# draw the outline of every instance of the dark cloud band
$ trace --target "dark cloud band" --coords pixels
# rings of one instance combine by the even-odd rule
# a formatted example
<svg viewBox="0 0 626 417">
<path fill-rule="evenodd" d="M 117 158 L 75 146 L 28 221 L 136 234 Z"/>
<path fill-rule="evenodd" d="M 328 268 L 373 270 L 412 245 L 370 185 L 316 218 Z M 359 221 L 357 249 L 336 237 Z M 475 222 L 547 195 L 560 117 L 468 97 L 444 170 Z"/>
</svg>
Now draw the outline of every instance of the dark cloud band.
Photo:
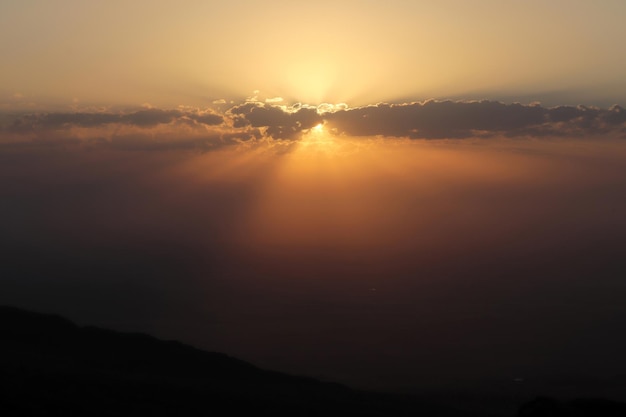
<svg viewBox="0 0 626 417">
<path fill-rule="evenodd" d="M 324 121 L 315 107 L 300 107 L 294 110 L 283 107 L 254 102 L 234 107 L 228 111 L 233 118 L 233 125 L 236 127 L 250 126 L 255 127 L 267 127 L 266 134 L 275 139 L 295 139 L 303 130 L 307 130 Z"/>
<path fill-rule="evenodd" d="M 207 112 L 188 112 L 177 110 L 167 110 L 153 108 L 135 111 L 130 113 L 120 113 L 102 112 L 48 113 L 27 115 L 16 119 L 6 128 L 11 132 L 20 132 L 36 130 L 56 129 L 76 127 L 90 128 L 103 126 L 109 124 L 118 124 L 141 127 L 152 127 L 162 124 L 177 122 L 195 123 L 212 126 L 222 124 L 224 120 L 221 115 Z"/>
<path fill-rule="evenodd" d="M 288 140 L 298 140 L 301 135 L 319 123 L 325 123 L 327 132 L 338 135 L 355 136 L 380 136 L 419 139 L 434 139 L 500 136 L 529 136 L 537 137 L 560 136 L 603 135 L 626 137 L 626 110 L 616 105 L 608 109 L 582 106 L 562 106 L 547 108 L 537 104 L 525 105 L 517 103 L 509 104 L 493 101 L 431 101 L 397 104 L 384 103 L 356 108 L 300 105 L 288 106 L 257 102 L 247 102 L 233 107 L 221 114 L 211 111 L 185 110 L 143 109 L 127 113 L 101 112 L 49 113 L 26 115 L 14 118 L 0 130 L 12 134 L 35 132 L 38 136 L 74 128 L 96 128 L 115 125 L 147 129 L 159 129 L 165 125 L 174 134 L 183 126 L 194 128 L 196 136 L 206 134 L 206 127 L 213 127 L 221 130 L 211 135 L 237 137 L 246 141 L 249 137 Z"/>
<path fill-rule="evenodd" d="M 603 134 L 611 132 L 626 133 L 626 111 L 619 106 L 603 109 L 581 106 L 563 106 L 548 108 L 538 105 L 506 104 L 494 101 L 431 101 L 420 103 L 390 104 L 385 103 L 355 108 L 343 108 L 332 112 L 310 107 L 289 108 L 254 102 L 233 107 L 229 112 L 235 127 L 251 126 L 266 129 L 266 134 L 276 139 L 292 139 L 319 123 L 325 122 L 330 132 L 351 136 L 382 136 L 430 139 L 480 137 L 499 135 L 506 136 L 555 136 L 589 134 Z"/>
<path fill-rule="evenodd" d="M 622 107 L 614 106 L 609 109 L 600 109 L 581 106 L 564 106 L 547 108 L 537 105 L 507 104 L 491 101 L 459 102 L 444 101 L 428 101 L 423 103 L 393 104 L 384 104 L 337 111 L 323 114 L 324 119 L 335 132 L 352 136 L 371 136 L 375 135 L 429 139 L 434 138 L 460 138 L 495 135 L 516 136 L 524 135 L 547 136 L 570 135 L 580 133 L 605 133 L 616 130 L 624 131 L 626 120 L 626 113 Z"/>
</svg>

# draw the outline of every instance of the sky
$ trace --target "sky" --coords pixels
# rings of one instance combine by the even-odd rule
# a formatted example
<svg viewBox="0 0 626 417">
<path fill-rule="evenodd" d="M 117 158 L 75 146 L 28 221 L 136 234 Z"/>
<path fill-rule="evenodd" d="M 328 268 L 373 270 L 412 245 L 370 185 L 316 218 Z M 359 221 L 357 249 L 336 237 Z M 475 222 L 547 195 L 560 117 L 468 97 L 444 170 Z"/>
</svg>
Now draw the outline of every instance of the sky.
<svg viewBox="0 0 626 417">
<path fill-rule="evenodd" d="M 17 1 L 7 0 L 0 5 L 0 54 L 4 63 L 0 71 L 0 91 L 3 108 L 65 106 L 77 104 L 138 106 L 147 103 L 169 107 L 184 105 L 206 106 L 216 100 L 244 98 L 257 89 L 267 96 L 316 105 L 325 102 L 357 106 L 383 102 L 435 99 L 489 99 L 529 103 L 537 100 L 547 105 L 580 104 L 607 106 L 623 103 L 626 96 L 626 59 L 621 51 L 626 32 L 623 23 L 626 6 L 621 0 L 592 2 L 580 0 L 530 1 L 464 0 L 424 1 L 326 1 L 308 2 L 271 1 L 211 2 L 192 0 L 179 3 L 164 0 L 96 3 L 67 0 L 52 3 L 39 0 Z"/>
<path fill-rule="evenodd" d="M 623 398 L 626 309 L 624 242 L 626 235 L 626 57 L 622 48 L 626 33 L 624 1 L 315 1 L 168 2 L 164 1 L 103 2 L 11 0 L 0 2 L 0 303 L 64 315 L 80 323 L 144 332 L 236 356 L 267 368 L 319 377 L 360 387 L 413 392 L 428 389 L 482 389 L 518 398 L 538 392 Z"/>
</svg>

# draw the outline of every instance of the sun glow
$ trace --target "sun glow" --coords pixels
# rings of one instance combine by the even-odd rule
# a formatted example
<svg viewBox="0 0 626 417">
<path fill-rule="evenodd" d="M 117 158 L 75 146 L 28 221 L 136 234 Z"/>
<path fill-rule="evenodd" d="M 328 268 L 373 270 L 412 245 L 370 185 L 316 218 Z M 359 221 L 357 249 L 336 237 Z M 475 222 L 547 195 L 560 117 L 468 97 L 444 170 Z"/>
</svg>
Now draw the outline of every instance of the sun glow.
<svg viewBox="0 0 626 417">
<path fill-rule="evenodd" d="M 318 152 L 329 153 L 335 153 L 339 150 L 339 146 L 332 134 L 325 130 L 324 123 L 319 123 L 308 130 L 308 132 L 303 133 L 302 137 L 298 144 L 298 148 L 300 151 L 304 151 L 304 155 Z"/>
</svg>

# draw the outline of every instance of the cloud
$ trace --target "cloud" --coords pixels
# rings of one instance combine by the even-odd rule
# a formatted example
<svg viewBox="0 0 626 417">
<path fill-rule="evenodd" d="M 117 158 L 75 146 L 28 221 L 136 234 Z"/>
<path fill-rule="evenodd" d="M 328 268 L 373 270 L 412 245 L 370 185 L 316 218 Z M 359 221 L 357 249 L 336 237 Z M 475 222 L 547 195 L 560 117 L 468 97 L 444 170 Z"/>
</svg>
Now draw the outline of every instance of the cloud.
<svg viewBox="0 0 626 417">
<path fill-rule="evenodd" d="M 213 126 L 222 124 L 224 120 L 222 116 L 208 111 L 193 111 L 167 110 L 155 108 L 148 108 L 127 113 L 119 112 L 86 112 L 30 114 L 17 118 L 5 129 L 11 132 L 24 132 L 38 130 L 59 129 L 77 127 L 89 128 L 94 127 L 99 127 L 110 124 L 115 124 L 140 127 L 153 127 L 158 125 L 179 122 L 189 123 L 190 122 L 208 126 Z"/>
<path fill-rule="evenodd" d="M 107 140 L 94 141 L 89 144 L 96 147 L 127 151 L 161 151 L 192 150 L 205 152 L 220 149 L 228 146 L 240 144 L 256 139 L 260 138 L 261 134 L 258 130 L 254 129 L 243 132 L 211 133 L 203 135 L 195 135 L 191 134 L 175 136 L 167 132 L 151 135 L 147 135 L 139 133 L 117 135 Z"/>
<path fill-rule="evenodd" d="M 382 136 L 421 139 L 434 139 L 502 136 L 572 136 L 613 133 L 626 134 L 626 111 L 617 105 L 607 109 L 582 106 L 564 106 L 545 108 L 538 104 L 525 105 L 517 103 L 509 104 L 493 101 L 430 101 L 417 103 L 391 104 L 383 103 L 350 109 L 346 104 L 335 105 L 324 103 L 315 107 L 297 103 L 289 107 L 270 103 L 250 102 L 236 106 L 228 111 L 235 127 L 251 126 L 266 129 L 265 133 L 275 139 L 297 139 L 301 133 L 322 122 L 326 122 L 329 132 L 348 136 Z"/>
<path fill-rule="evenodd" d="M 565 106 L 546 108 L 536 104 L 524 105 L 518 103 L 508 104 L 492 101 L 455 102 L 451 101 L 427 101 L 422 103 L 390 104 L 383 103 L 375 105 L 329 112 L 322 114 L 331 129 L 338 133 L 353 136 L 371 136 L 375 135 L 429 139 L 436 138 L 460 138 L 496 135 L 514 136 L 527 135 L 543 136 L 552 135 L 556 136 L 597 133 L 607 133 L 614 130 L 623 131 L 626 120 L 626 112 L 620 106 L 614 106 L 609 109 L 601 109 L 582 106 L 575 107 Z"/>
<path fill-rule="evenodd" d="M 240 127 L 250 126 L 260 128 L 266 128 L 265 134 L 274 139 L 296 139 L 302 131 L 307 130 L 322 122 L 323 120 L 316 108 L 308 106 L 295 106 L 290 108 L 254 102 L 249 102 L 229 109 L 229 113 L 233 119 L 233 126 Z"/>
<path fill-rule="evenodd" d="M 43 113 L 0 117 L 0 146 L 6 150 L 46 149 L 93 148 L 106 148 L 118 150 L 143 151 L 195 150 L 203 152 L 262 138 L 262 133 L 258 128 L 250 127 L 235 129 L 225 123 L 225 117 L 212 111 L 187 108 L 168 110 L 156 108 L 145 108 L 130 112 L 95 111 L 91 112 Z"/>
<path fill-rule="evenodd" d="M 131 111 L 93 111 L 38 113 L 13 116 L 5 114 L 0 116 L 0 143 L 5 147 L 37 147 L 89 145 L 112 146 L 122 149 L 199 149 L 203 151 L 252 140 L 283 141 L 296 141 L 311 128 L 320 123 L 325 123 L 327 133 L 348 136 L 376 136 L 418 139 L 434 139 L 488 137 L 570 137 L 597 136 L 626 137 L 626 111 L 617 105 L 607 109 L 583 106 L 560 106 L 547 108 L 536 103 L 525 105 L 517 103 L 509 104 L 493 101 L 430 101 L 399 104 L 382 103 L 350 109 L 346 104 L 322 104 L 315 106 L 300 103 L 290 104 L 279 103 L 276 98 L 275 102 L 247 101 L 223 111 L 200 109 L 180 106 L 176 109 L 144 108 Z"/>
<path fill-rule="evenodd" d="M 330 103 L 322 103 L 317 106 L 317 109 L 318 113 L 323 113 L 334 112 L 340 110 L 344 110 L 348 109 L 348 105 L 345 103 L 332 104 Z"/>
</svg>

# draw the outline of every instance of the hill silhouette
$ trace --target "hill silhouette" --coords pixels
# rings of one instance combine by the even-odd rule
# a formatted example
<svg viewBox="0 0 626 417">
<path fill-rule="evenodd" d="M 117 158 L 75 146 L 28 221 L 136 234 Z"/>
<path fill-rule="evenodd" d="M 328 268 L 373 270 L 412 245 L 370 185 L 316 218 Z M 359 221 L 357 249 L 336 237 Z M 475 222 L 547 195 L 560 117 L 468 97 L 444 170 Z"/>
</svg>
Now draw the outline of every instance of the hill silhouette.
<svg viewBox="0 0 626 417">
<path fill-rule="evenodd" d="M 487 415 L 450 408 L 408 396 L 360 391 L 338 384 L 319 381 L 315 379 L 264 370 L 244 361 L 219 353 L 208 352 L 174 341 L 164 341 L 144 334 L 119 332 L 90 326 L 81 327 L 62 317 L 27 311 L 0 305 L 0 416 L 71 416 L 78 415 L 101 416 L 222 416 L 240 415 L 305 416 L 421 416 L 466 417 Z M 525 417 L 547 416 L 578 417 L 626 416 L 626 404 L 603 400 L 578 400 L 562 402 L 549 398 L 539 398 L 522 406 L 518 415 Z"/>
<path fill-rule="evenodd" d="M 206 352 L 178 342 L 160 340 L 144 334 L 124 333 L 93 327 L 81 327 L 62 317 L 31 312 L 11 307 L 0 307 L 0 401 L 0 414 L 6 416 L 88 415 L 93 416 L 141 416 L 257 415 L 290 416 L 470 416 L 474 414 L 420 402 L 408 397 L 354 390 L 342 385 L 260 369 L 248 363 L 220 353 Z"/>
</svg>

